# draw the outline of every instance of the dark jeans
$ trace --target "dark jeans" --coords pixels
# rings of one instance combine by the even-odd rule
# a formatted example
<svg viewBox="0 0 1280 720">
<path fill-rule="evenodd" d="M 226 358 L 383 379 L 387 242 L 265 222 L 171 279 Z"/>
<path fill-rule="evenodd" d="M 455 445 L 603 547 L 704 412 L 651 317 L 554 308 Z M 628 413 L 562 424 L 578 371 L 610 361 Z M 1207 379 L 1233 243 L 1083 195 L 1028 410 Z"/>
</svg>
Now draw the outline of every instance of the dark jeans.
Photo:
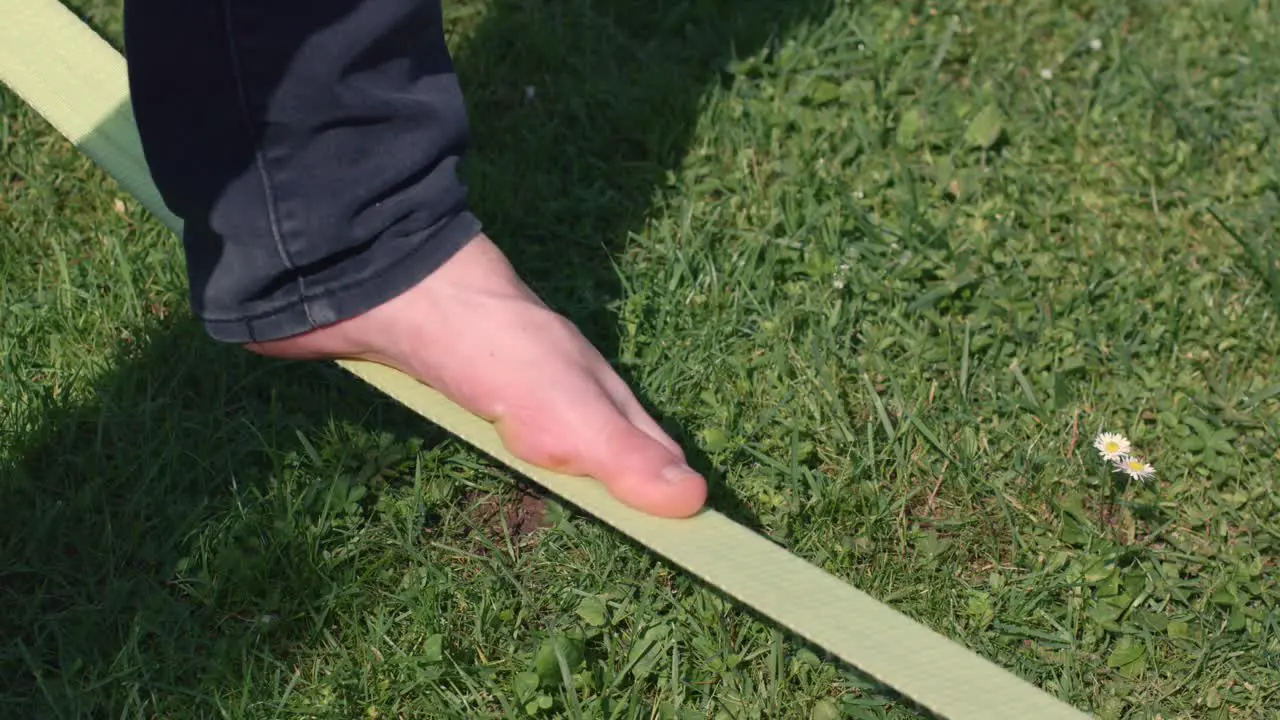
<svg viewBox="0 0 1280 720">
<path fill-rule="evenodd" d="M 363 313 L 418 283 L 480 232 L 479 222 L 467 209 L 467 192 L 457 173 L 468 137 L 468 118 L 444 37 L 439 0 L 125 0 L 126 50 L 134 109 L 147 162 L 167 205 L 185 222 L 183 239 L 193 308 L 213 338 L 228 342 L 262 341 L 290 336 Z"/>
</svg>

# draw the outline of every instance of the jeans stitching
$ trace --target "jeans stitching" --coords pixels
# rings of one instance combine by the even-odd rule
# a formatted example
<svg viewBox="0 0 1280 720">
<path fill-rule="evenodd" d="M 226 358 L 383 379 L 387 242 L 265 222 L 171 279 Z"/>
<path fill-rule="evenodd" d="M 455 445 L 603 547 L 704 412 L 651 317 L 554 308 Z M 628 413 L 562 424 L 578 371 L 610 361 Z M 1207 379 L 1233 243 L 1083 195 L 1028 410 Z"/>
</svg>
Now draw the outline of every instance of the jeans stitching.
<svg viewBox="0 0 1280 720">
<path fill-rule="evenodd" d="M 245 83 L 239 57 L 232 17 L 231 0 L 224 0 L 222 4 L 232 73 L 242 117 L 253 145 L 254 163 L 263 187 L 264 199 L 271 232 L 278 253 L 287 270 L 295 274 L 299 295 L 299 300 L 308 321 L 314 328 L 317 324 L 311 315 L 307 302 L 308 296 L 304 278 L 299 274 L 285 244 L 277 212 L 277 198 L 272 178 L 268 169 L 261 140 L 254 137 L 247 99 L 244 87 Z"/>
</svg>

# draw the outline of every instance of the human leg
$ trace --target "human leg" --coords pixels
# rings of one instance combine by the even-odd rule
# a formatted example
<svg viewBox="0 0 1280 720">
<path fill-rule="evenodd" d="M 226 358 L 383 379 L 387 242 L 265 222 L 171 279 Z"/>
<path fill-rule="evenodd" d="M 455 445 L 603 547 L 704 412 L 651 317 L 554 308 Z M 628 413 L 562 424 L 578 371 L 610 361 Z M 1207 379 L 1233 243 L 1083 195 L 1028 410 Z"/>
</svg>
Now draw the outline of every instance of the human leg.
<svg viewBox="0 0 1280 720">
<path fill-rule="evenodd" d="M 705 482 L 685 465 L 682 451 L 647 414 L 612 368 L 567 320 L 550 310 L 529 290 L 469 212 L 457 168 L 466 144 L 466 115 L 444 40 L 439 4 L 412 0 L 318 0 L 300 5 L 276 0 L 128 0 L 126 39 L 135 109 L 149 165 L 167 203 L 186 223 L 184 238 L 194 308 L 212 337 L 270 356 L 313 359 L 351 357 L 375 360 L 407 372 L 495 424 L 512 453 L 534 464 L 603 481 L 621 501 L 650 513 L 681 517 L 695 512 L 705 500 Z"/>
</svg>

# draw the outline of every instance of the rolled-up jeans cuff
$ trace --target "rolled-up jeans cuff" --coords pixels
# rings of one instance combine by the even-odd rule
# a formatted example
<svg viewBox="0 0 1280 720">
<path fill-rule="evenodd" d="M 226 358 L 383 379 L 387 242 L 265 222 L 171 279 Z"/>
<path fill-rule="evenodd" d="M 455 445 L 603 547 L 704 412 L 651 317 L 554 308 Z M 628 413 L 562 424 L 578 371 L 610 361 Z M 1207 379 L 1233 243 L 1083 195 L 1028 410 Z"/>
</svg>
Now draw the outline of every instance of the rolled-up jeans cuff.
<svg viewBox="0 0 1280 720">
<path fill-rule="evenodd" d="M 225 343 L 275 340 L 355 317 L 422 281 L 479 232 L 459 170 L 470 134 L 465 104 L 444 37 L 439 0 L 161 0 L 126 0 L 125 37 L 133 108 L 149 169 L 168 207 L 184 221 L 183 240 L 192 309 L 212 337 Z"/>
<path fill-rule="evenodd" d="M 382 248 L 380 261 L 386 265 L 357 280 L 330 288 L 313 289 L 307 296 L 262 315 L 228 319 L 200 318 L 209 336 L 215 340 L 228 343 L 262 342 L 289 337 L 361 315 L 409 290 L 435 271 L 481 232 L 481 223 L 467 210 L 421 236 L 401 254 L 392 254 L 392 248 Z"/>
</svg>

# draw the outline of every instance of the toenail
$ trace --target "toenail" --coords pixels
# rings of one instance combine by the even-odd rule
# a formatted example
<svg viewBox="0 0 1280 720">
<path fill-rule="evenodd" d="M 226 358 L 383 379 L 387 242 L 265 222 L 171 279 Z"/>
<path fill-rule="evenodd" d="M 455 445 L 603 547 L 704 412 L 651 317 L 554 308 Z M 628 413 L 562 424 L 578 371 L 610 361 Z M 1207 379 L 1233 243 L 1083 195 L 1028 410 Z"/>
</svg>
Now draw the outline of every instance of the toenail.
<svg viewBox="0 0 1280 720">
<path fill-rule="evenodd" d="M 663 479 L 671 483 L 679 483 L 697 479 L 699 476 L 692 468 L 684 464 L 675 464 L 665 467 L 661 473 Z"/>
</svg>

